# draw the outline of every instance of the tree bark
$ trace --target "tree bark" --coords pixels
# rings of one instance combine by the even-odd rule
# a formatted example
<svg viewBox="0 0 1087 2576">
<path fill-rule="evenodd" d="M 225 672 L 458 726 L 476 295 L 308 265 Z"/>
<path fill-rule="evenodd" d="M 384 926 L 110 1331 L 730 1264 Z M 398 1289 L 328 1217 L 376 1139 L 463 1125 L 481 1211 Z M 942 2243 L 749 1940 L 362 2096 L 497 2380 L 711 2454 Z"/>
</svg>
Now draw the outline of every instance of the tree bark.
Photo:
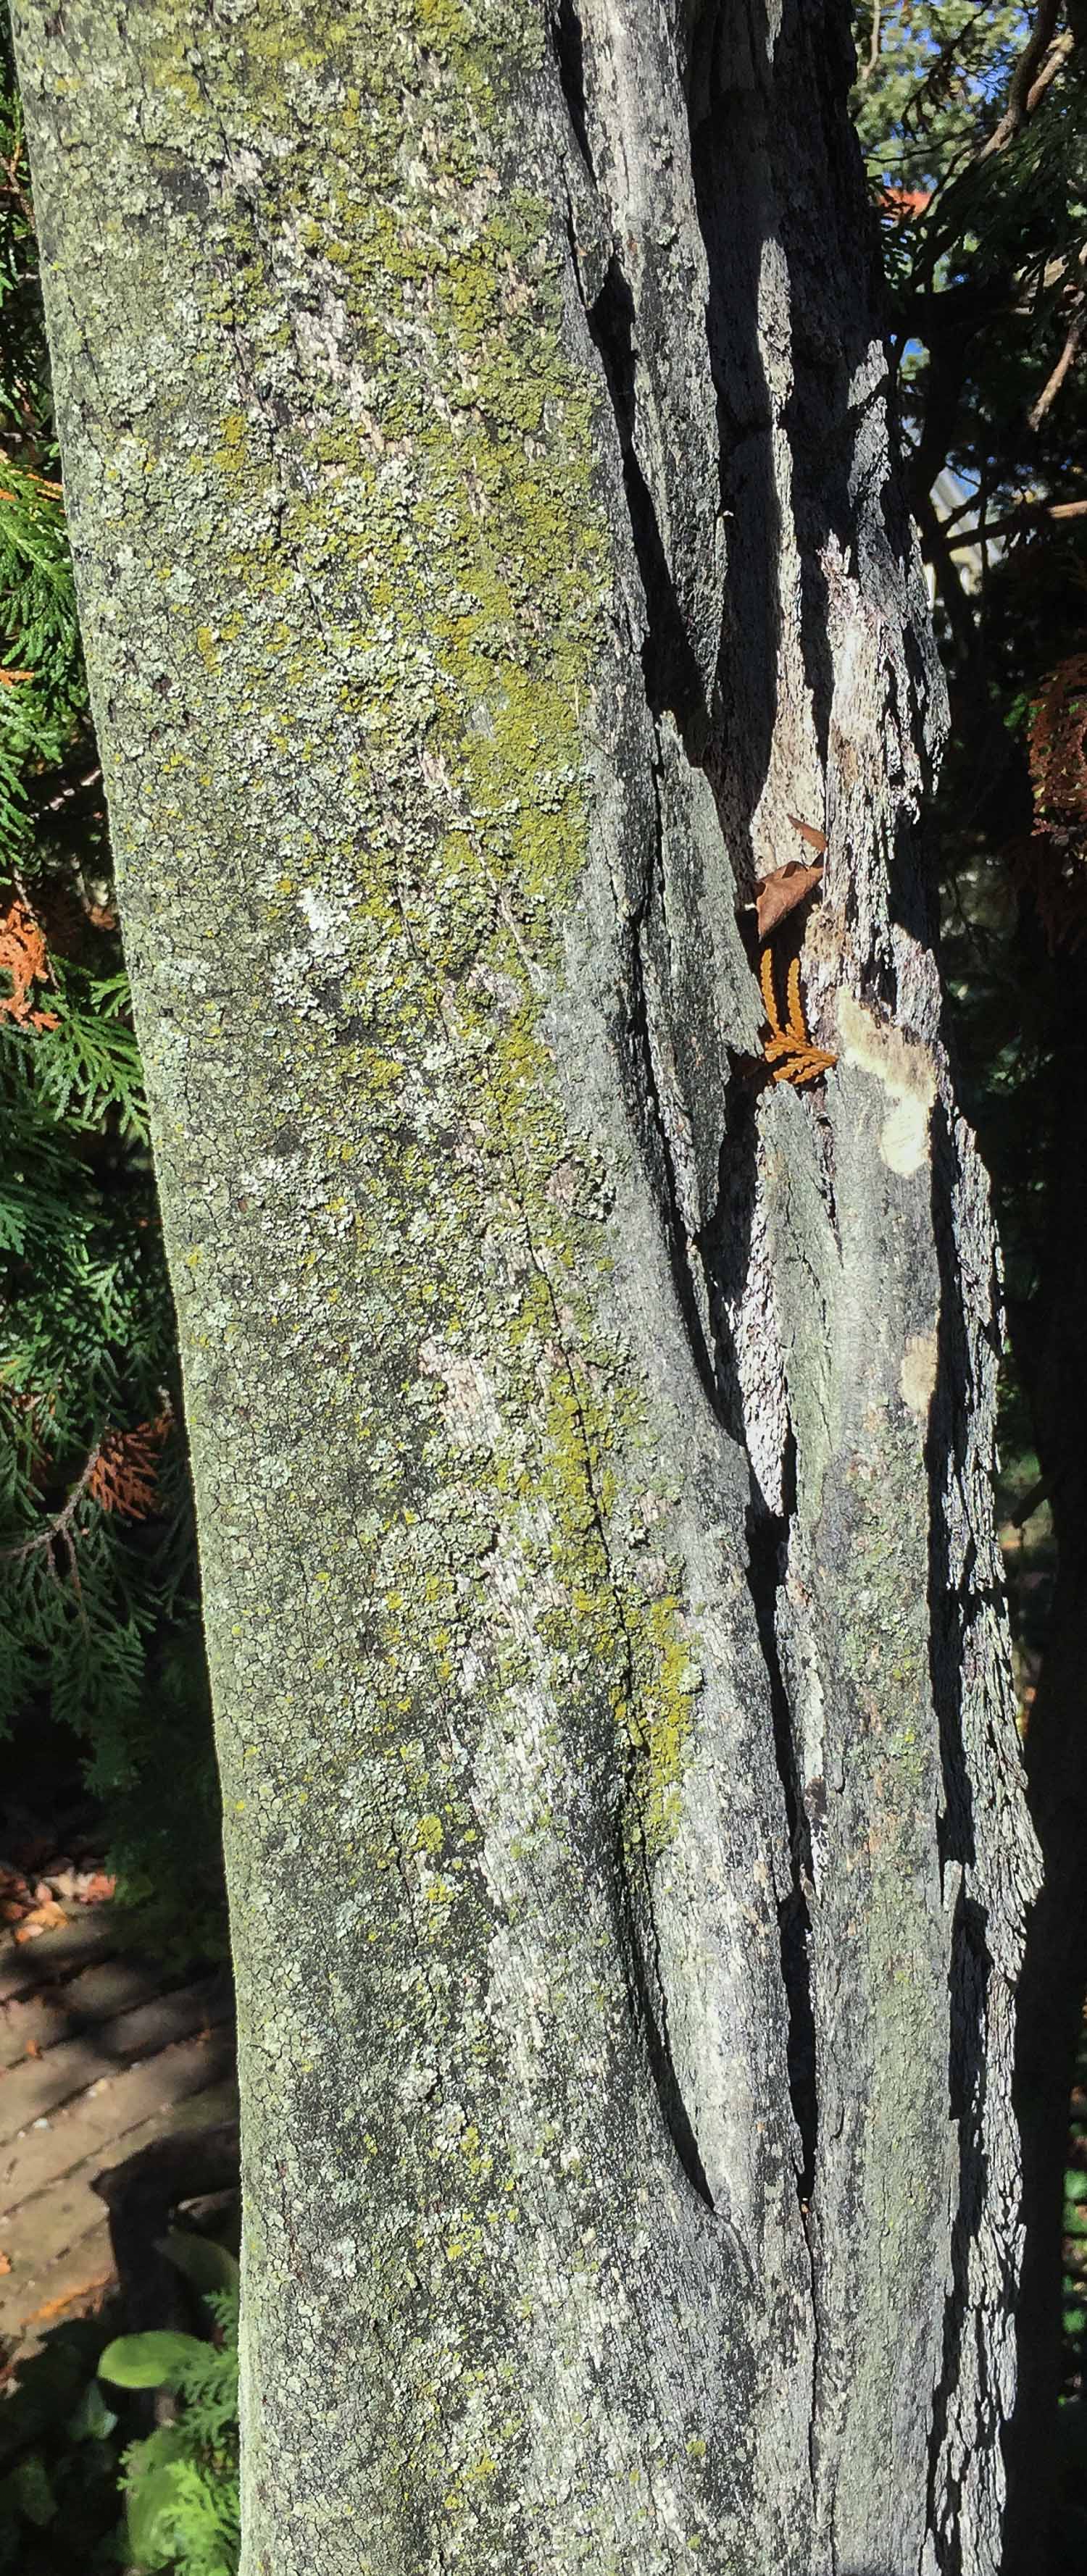
<svg viewBox="0 0 1087 2576">
<path fill-rule="evenodd" d="M 590 0 L 546 18 L 524 0 L 133 0 L 16 7 L 72 534 L 182 1345 L 226 1819 L 243 2082 L 245 2576 L 657 2575 L 695 2565 L 730 2576 L 978 2576 L 997 2567 L 1018 2242 L 1018 2162 L 1009 2104 L 1012 1995 L 1036 1861 L 1023 1806 L 990 1494 L 997 1305 L 986 1185 L 948 1083 L 917 823 L 944 712 L 923 582 L 892 466 L 870 234 L 845 103 L 851 55 L 838 6 Z M 801 851 L 790 815 L 827 830 L 825 893 L 802 942 L 807 1025 L 839 1054 L 824 1087 L 766 1080 L 747 912 L 755 876 Z"/>
<path fill-rule="evenodd" d="M 1023 2143 L 1025 2250 L 1017 2312 L 1023 2356 L 1007 2450 L 1009 2485 L 1006 2548 L 1009 2576 L 1045 2576 L 1075 2562 L 1065 2522 L 1058 2403 L 1067 2364 L 1063 2324 L 1064 2177 L 1069 2158 L 1071 2101 L 1087 1984 L 1087 1696 L 1084 1688 L 1083 1607 L 1087 1592 L 1087 1472 L 1085 1468 L 1087 1364 L 1087 968 L 1081 957 L 1057 952 L 1049 1024 L 1061 1027 L 1060 1104 L 1043 1180 L 1048 1214 L 1036 1293 L 1014 1319 L 1015 1356 L 1027 1395 L 1053 1520 L 1057 1574 L 1027 1742 L 1030 1806 L 1044 1861 L 1045 1885 L 1031 1916 L 1019 1992 L 1015 2100 Z"/>
</svg>

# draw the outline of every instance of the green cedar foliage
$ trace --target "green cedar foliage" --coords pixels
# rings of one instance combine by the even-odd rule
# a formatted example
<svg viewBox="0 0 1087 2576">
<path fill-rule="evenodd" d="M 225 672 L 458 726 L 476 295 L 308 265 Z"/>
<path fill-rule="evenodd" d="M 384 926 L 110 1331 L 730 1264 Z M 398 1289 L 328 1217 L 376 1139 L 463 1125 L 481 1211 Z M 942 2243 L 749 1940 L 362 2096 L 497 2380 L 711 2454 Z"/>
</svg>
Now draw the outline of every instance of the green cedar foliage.
<svg viewBox="0 0 1087 2576">
<path fill-rule="evenodd" d="M 186 2256 L 179 2269 L 214 2273 L 218 2288 L 200 2282 L 212 2338 L 170 2330 L 113 2336 L 107 2317 L 74 2319 L 47 2331 L 38 2350 L 18 2359 L 0 2413 L 0 2576 L 93 2576 L 93 2571 L 174 2569 L 177 2576 L 236 2576 L 240 2544 L 237 2319 L 237 2264 L 215 2240 L 175 2231 L 170 2249 Z M 167 2387 L 178 2401 L 176 2419 L 142 2439 L 126 2439 L 132 2390 Z"/>
<path fill-rule="evenodd" d="M 130 2446 L 123 2456 L 129 2550 L 140 2569 L 175 2569 L 178 2576 L 236 2576 L 240 2547 L 237 2323 L 237 2287 L 204 2293 L 217 2329 L 214 2343 L 176 2331 L 124 2336 L 109 2344 L 98 2362 L 100 2377 L 123 2388 L 167 2386 L 181 2402 L 178 2419 Z"/>
<path fill-rule="evenodd" d="M 852 104 L 854 120 L 872 177 L 882 186 L 927 191 L 973 157 L 979 137 L 979 116 L 1005 95 L 1028 25 L 1027 13 L 1017 4 L 980 8 L 975 0 L 865 0 L 855 13 L 857 81 Z"/>
<path fill-rule="evenodd" d="M 86 1779 L 105 1809 L 124 1892 L 143 1901 L 143 1935 L 221 1951 L 223 1944 L 217 1806 L 174 1320 L 150 1156 L 143 1085 L 112 895 L 106 820 L 89 707 L 63 507 L 20 110 L 6 32 L 0 53 L 0 1131 L 0 1725 L 30 1743 L 44 1720 L 70 1730 L 85 1748 Z"/>
</svg>

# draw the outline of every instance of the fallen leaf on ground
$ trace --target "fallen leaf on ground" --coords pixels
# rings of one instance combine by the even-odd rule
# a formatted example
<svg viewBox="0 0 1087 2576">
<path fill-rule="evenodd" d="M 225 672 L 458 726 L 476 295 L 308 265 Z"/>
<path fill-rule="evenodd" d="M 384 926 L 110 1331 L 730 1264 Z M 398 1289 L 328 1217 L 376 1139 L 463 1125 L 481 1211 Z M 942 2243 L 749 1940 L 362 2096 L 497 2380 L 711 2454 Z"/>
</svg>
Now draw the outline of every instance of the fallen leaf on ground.
<svg viewBox="0 0 1087 2576">
<path fill-rule="evenodd" d="M 80 2286 L 49 2300 L 33 2311 L 26 2323 L 31 2325 L 43 2322 L 60 2314 L 80 2301 L 92 2299 L 98 2302 L 104 2292 L 111 2288 L 117 2276 L 112 2267 L 108 2271 L 93 2278 Z"/>
<path fill-rule="evenodd" d="M 77 1894 L 83 1903 L 94 1904 L 110 1900 L 115 1893 L 116 1881 L 115 1875 L 100 1870 L 90 1873 L 81 1873 L 77 1879 Z"/>
<path fill-rule="evenodd" d="M 68 1919 L 62 1906 L 50 1897 L 48 1901 L 35 1907 L 27 1914 L 14 1935 L 16 1942 L 24 1942 L 49 1928 L 53 1928 L 65 1924 Z"/>
<path fill-rule="evenodd" d="M 804 899 L 823 875 L 822 863 L 807 866 L 794 859 L 755 882 L 755 893 L 758 935 L 760 940 L 765 940 L 779 921 Z"/>
<path fill-rule="evenodd" d="M 2 2250 L 0 2250 L 0 2274 L 9 2274 L 12 2269 L 12 2264 L 10 2256 Z"/>
</svg>

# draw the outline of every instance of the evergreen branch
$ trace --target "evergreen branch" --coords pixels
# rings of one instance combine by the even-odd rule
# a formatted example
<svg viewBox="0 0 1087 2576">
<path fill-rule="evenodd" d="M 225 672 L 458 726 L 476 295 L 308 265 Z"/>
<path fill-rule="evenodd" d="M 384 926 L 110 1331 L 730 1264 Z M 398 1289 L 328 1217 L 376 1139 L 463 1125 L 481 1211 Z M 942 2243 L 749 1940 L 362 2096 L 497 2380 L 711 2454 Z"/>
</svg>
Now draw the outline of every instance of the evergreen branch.
<svg viewBox="0 0 1087 2576">
<path fill-rule="evenodd" d="M 38 1550 L 50 1550 L 56 1538 L 62 1539 L 69 1555 L 72 1574 L 78 1589 L 74 1549 L 70 1533 L 71 1523 L 80 1501 L 90 1485 L 100 1457 L 100 1445 L 96 1443 L 88 1454 L 81 1472 L 63 1508 L 46 1522 L 41 1529 L 19 1544 L 0 1548 L 0 1562 L 21 1562 Z"/>
</svg>

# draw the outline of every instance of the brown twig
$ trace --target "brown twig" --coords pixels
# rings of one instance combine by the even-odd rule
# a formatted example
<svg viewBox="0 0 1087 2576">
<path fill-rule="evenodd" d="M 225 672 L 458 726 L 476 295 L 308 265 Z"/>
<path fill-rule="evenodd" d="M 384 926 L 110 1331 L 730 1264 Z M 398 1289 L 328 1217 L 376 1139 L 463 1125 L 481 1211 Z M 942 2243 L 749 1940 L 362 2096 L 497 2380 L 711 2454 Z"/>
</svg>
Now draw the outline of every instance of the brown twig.
<svg viewBox="0 0 1087 2576">
<path fill-rule="evenodd" d="M 982 147 L 977 159 L 984 161 L 1004 150 L 1019 132 L 1054 74 L 1046 63 L 1044 75 L 1041 67 L 1053 41 L 1062 0 L 1040 0 L 1034 26 L 1012 75 L 1006 107 L 993 133 Z M 1060 68 L 1061 56 L 1054 68 Z"/>
<path fill-rule="evenodd" d="M 1049 55 L 1028 94 L 1027 103 L 1028 116 L 1032 114 L 1044 93 L 1074 50 L 1075 39 L 1071 31 L 1067 31 L 1054 41 Z"/>
<path fill-rule="evenodd" d="M 987 524 L 984 530 L 985 541 L 990 542 L 1005 535 L 1014 535 L 1046 521 L 1057 522 L 1073 520 L 1087 514 L 1087 499 L 1060 504 L 1038 503 L 1024 503 L 1002 518 Z M 964 529 L 956 535 L 946 536 L 949 521 L 943 523 L 948 551 L 980 543 L 982 532 L 979 528 Z"/>
<path fill-rule="evenodd" d="M 876 68 L 880 56 L 882 0 L 873 0 L 872 17 L 869 48 L 867 59 L 860 68 L 859 77 L 862 83 L 867 82 Z"/>
<path fill-rule="evenodd" d="M 1076 304 L 1063 349 L 1045 385 L 1027 415 L 1028 426 L 1033 431 L 1037 430 L 1057 396 L 1077 356 L 1087 325 L 1087 300 L 1081 292 Z"/>
<path fill-rule="evenodd" d="M 78 1504 L 89 1486 L 99 1460 L 100 1444 L 96 1443 L 85 1459 L 84 1466 L 65 1504 L 42 1528 L 25 1541 L 0 1550 L 0 1562 L 21 1562 L 41 1548 L 51 1548 L 55 1540 L 59 1540 L 67 1551 L 70 1571 L 76 1593 L 80 1590 L 70 1525 Z"/>
<path fill-rule="evenodd" d="M 1030 1487 L 1026 1495 L 1008 1515 L 1010 1526 L 1020 1529 L 1048 1497 L 1048 1481 L 1044 1476 Z"/>
</svg>

